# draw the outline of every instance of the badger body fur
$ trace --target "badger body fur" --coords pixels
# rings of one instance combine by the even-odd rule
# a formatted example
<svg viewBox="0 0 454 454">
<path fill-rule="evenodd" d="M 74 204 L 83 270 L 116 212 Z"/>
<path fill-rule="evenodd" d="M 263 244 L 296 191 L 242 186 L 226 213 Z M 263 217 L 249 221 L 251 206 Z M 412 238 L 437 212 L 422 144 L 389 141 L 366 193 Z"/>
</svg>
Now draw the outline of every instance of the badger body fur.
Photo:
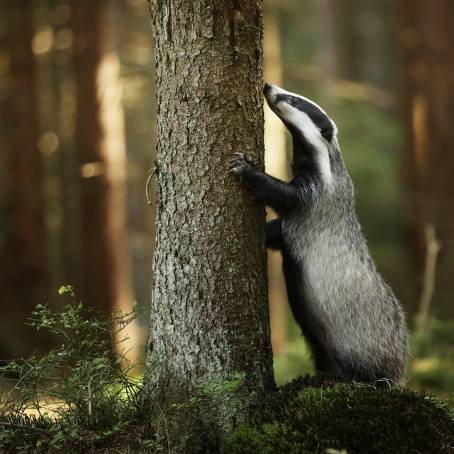
<svg viewBox="0 0 454 454">
<path fill-rule="evenodd" d="M 337 139 L 337 126 L 319 106 L 305 98 L 266 83 L 264 91 L 269 106 L 282 120 L 293 137 L 293 180 L 288 183 L 275 179 L 256 168 L 248 157 L 241 153 L 236 153 L 230 164 L 231 171 L 237 175 L 258 201 L 271 207 L 280 215 L 278 219 L 267 223 L 267 246 L 282 251 L 284 272 L 289 300 L 293 314 L 310 346 L 316 370 L 360 381 L 375 382 L 382 380 L 398 383 L 403 383 L 408 353 L 408 342 L 403 310 L 392 291 L 377 271 L 370 254 L 355 212 L 353 185 L 343 161 Z"/>
</svg>

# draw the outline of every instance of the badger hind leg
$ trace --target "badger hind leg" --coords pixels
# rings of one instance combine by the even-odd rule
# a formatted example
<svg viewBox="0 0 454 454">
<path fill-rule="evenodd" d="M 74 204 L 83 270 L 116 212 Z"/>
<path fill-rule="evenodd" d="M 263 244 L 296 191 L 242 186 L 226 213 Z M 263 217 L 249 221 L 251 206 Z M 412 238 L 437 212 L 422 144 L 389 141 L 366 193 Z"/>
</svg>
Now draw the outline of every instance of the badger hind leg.
<svg viewBox="0 0 454 454">
<path fill-rule="evenodd" d="M 400 367 L 395 361 L 386 361 L 381 364 L 371 363 L 364 362 L 364 358 L 355 360 L 354 358 L 349 358 L 346 360 L 339 360 L 338 362 L 342 371 L 342 376 L 348 379 L 360 382 L 370 383 L 378 387 L 389 387 L 401 384 L 403 383 L 404 371 L 404 367 Z"/>
<path fill-rule="evenodd" d="M 343 378 L 343 372 L 337 360 L 333 356 L 328 349 L 323 346 L 318 340 L 314 339 L 309 336 L 305 335 L 305 339 L 309 345 L 312 357 L 314 364 L 315 371 L 319 373 L 323 373 Z"/>
</svg>

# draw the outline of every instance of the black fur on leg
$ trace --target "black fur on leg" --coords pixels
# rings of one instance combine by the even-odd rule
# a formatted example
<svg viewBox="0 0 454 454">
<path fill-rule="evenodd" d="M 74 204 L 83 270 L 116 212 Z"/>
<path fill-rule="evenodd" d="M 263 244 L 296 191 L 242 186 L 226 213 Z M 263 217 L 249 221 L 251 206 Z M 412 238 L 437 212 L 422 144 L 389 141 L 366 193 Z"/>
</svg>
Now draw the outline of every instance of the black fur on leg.
<svg viewBox="0 0 454 454">
<path fill-rule="evenodd" d="M 281 223 L 281 219 L 276 219 L 266 223 L 266 246 L 271 249 L 278 250 L 282 250 L 282 244 Z"/>
<path fill-rule="evenodd" d="M 297 205 L 298 197 L 295 187 L 271 176 L 261 171 L 255 167 L 251 159 L 242 153 L 235 153 L 234 158 L 229 162 L 229 171 L 240 177 L 241 182 L 246 186 L 249 191 L 255 198 L 259 202 L 269 206 L 279 213 L 286 213 Z"/>
</svg>

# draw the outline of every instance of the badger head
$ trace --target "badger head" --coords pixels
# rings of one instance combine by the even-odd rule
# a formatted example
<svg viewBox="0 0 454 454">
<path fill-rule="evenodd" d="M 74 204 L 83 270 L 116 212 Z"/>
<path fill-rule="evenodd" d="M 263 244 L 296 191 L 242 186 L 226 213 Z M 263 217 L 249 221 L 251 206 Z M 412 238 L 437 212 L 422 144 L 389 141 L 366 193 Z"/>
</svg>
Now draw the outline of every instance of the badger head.
<svg viewBox="0 0 454 454">
<path fill-rule="evenodd" d="M 298 171 L 297 167 L 312 160 L 316 167 L 316 170 L 325 182 L 330 182 L 332 177 L 331 168 L 331 160 L 333 152 L 338 151 L 337 134 L 337 128 L 335 124 L 321 107 L 312 101 L 302 96 L 284 90 L 277 86 L 266 83 L 264 87 L 264 94 L 269 106 L 279 117 L 293 136 L 294 148 L 294 170 Z"/>
</svg>

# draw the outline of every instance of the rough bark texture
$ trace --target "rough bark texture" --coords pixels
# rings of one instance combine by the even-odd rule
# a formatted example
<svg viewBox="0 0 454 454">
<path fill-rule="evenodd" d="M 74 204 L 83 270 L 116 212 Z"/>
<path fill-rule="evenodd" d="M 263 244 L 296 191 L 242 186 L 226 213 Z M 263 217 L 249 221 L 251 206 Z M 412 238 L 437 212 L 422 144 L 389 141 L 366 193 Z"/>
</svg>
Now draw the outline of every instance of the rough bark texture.
<svg viewBox="0 0 454 454">
<path fill-rule="evenodd" d="M 125 210 L 125 151 L 123 113 L 121 105 L 121 98 L 118 57 L 114 51 L 111 20 L 112 11 L 108 0 L 101 0 L 91 3 L 82 1 L 74 11 L 73 23 L 75 39 L 74 43 L 76 91 L 76 146 L 80 168 L 82 235 L 82 296 L 85 304 L 107 314 L 114 310 L 130 311 L 132 307 L 133 300 L 127 244 Z M 131 341 L 129 347 L 133 347 L 134 329 L 129 334 Z"/>
<path fill-rule="evenodd" d="M 454 266 L 454 186 L 452 182 L 454 171 L 454 137 L 452 133 L 452 126 L 454 118 L 454 45 L 454 11 L 450 0 L 442 0 L 435 2 L 400 0 L 396 4 L 399 40 L 404 62 L 402 74 L 405 92 L 404 116 L 407 127 L 407 157 L 405 161 L 410 191 L 409 198 L 413 228 L 411 245 L 414 252 L 414 261 L 417 265 L 417 275 L 421 277 L 426 250 L 424 231 L 426 225 L 432 224 L 438 237 L 442 243 L 435 285 L 434 308 L 438 315 L 454 317 L 454 307 L 452 303 L 454 293 L 454 281 L 452 277 Z"/>
<path fill-rule="evenodd" d="M 50 341 L 42 332 L 35 337 L 35 344 L 31 347 L 27 340 L 33 335 L 33 329 L 24 325 L 37 303 L 45 303 L 48 296 L 49 268 L 43 189 L 43 166 L 42 157 L 38 148 L 38 138 L 36 85 L 36 66 L 31 44 L 33 36 L 33 2 L 29 0 L 9 0 L 3 8 L 8 26 L 7 39 L 10 59 L 8 96 L 2 114 L 7 136 L 7 151 L 2 156 L 6 170 L 5 174 L 7 179 L 0 201 L 0 217 L 2 221 L 3 233 L 1 248 L 0 288 L 2 305 L 2 320 L 7 320 L 0 331 L 0 354 L 2 359 L 14 355 L 26 355 L 30 353 L 31 348 L 47 347 Z"/>
<path fill-rule="evenodd" d="M 259 395 L 273 386 L 272 363 L 267 302 L 264 230 L 264 208 L 257 205 L 228 172 L 228 161 L 236 151 L 247 152 L 263 165 L 262 52 L 262 29 L 261 2 L 257 0 L 237 1 L 217 1 L 150 0 L 156 47 L 158 122 L 157 177 L 157 241 L 154 259 L 154 273 L 148 357 L 148 383 L 158 385 L 169 403 L 178 401 L 188 388 L 198 384 L 227 380 L 236 372 L 245 372 L 247 394 Z"/>
</svg>

